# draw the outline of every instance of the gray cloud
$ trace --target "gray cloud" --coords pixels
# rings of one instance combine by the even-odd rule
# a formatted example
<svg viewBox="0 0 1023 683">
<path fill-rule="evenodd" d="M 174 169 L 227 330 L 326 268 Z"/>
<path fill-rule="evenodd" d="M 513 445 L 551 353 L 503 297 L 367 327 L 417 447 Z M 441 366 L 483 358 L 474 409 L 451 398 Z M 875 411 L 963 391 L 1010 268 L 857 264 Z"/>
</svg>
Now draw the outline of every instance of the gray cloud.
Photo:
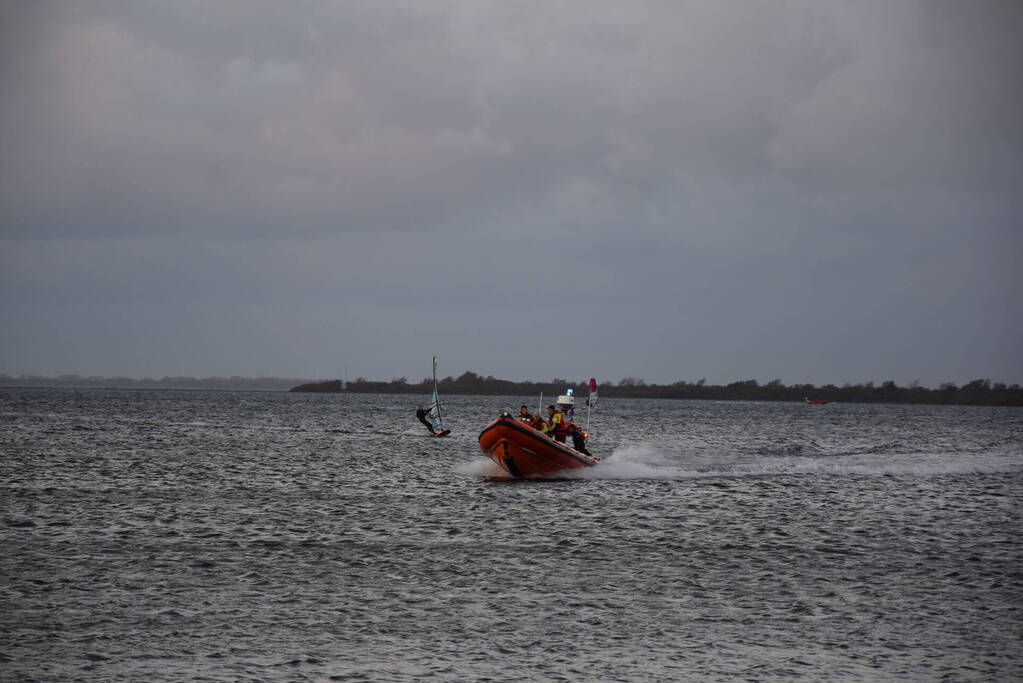
<svg viewBox="0 0 1023 683">
<path fill-rule="evenodd" d="M 1019 348 L 1021 161 L 1020 6 L 1013 2 L 829 3 L 531 3 L 305 2 L 15 4 L 2 9 L 0 132 L 0 314 L 7 328 L 1 372 L 334 375 L 341 363 L 366 376 L 416 375 L 424 357 L 441 352 L 454 367 L 516 378 L 644 375 L 653 381 L 782 377 L 791 381 L 963 381 L 981 376 L 1023 382 Z"/>
</svg>

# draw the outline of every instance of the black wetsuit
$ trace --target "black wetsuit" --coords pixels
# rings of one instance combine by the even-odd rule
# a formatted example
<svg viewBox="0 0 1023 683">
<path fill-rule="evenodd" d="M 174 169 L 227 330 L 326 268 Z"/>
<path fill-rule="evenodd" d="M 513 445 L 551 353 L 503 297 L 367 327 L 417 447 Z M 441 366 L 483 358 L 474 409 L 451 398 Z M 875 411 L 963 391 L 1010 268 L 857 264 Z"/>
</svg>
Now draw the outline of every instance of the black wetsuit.
<svg viewBox="0 0 1023 683">
<path fill-rule="evenodd" d="M 431 434 L 435 434 L 436 432 L 434 427 L 432 423 L 425 417 L 429 414 L 430 410 L 421 408 L 416 410 L 416 417 L 427 427 Z"/>
</svg>

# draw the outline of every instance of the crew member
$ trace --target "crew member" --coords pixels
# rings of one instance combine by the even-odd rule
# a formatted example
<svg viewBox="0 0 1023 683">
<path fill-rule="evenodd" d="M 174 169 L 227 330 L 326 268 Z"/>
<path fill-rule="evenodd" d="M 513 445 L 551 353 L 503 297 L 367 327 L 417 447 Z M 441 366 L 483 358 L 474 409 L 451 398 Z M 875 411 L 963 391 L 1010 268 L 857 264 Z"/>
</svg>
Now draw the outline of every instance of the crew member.
<svg viewBox="0 0 1023 683">
<path fill-rule="evenodd" d="M 593 456 L 586 448 L 586 434 L 580 430 L 578 426 L 573 423 L 568 423 L 568 432 L 573 441 L 573 447 L 576 451 Z"/>
<path fill-rule="evenodd" d="M 541 431 L 556 440 L 564 443 L 567 435 L 564 425 L 564 414 L 553 405 L 548 405 L 548 417 L 541 427 Z"/>
<path fill-rule="evenodd" d="M 547 409 L 547 419 L 542 422 L 540 429 L 543 433 L 552 436 L 555 429 L 556 424 L 561 423 L 562 415 L 556 411 L 555 405 L 549 405 Z"/>
<path fill-rule="evenodd" d="M 427 415 L 429 415 L 431 408 L 420 406 L 416 412 L 417 419 L 425 425 L 432 435 L 437 434 L 433 425 L 427 418 Z"/>
<path fill-rule="evenodd" d="M 534 417 L 529 411 L 527 405 L 522 405 L 518 414 L 516 417 L 517 420 L 532 425 L 534 421 Z"/>
<path fill-rule="evenodd" d="M 563 411 L 563 409 L 559 409 L 555 414 L 555 422 L 552 435 L 555 440 L 561 443 L 565 443 L 569 433 L 569 426 L 573 425 Z"/>
</svg>

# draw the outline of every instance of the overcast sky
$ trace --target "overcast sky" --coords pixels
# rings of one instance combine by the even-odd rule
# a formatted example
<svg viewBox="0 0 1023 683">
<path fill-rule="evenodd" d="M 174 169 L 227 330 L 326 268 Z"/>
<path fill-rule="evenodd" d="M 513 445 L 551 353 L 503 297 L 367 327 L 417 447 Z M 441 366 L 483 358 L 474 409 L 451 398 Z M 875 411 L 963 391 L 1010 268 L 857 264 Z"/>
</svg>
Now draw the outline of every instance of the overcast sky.
<svg viewBox="0 0 1023 683">
<path fill-rule="evenodd" d="M 2 2 L 0 15 L 0 374 L 220 375 L 423 379 L 438 354 L 442 376 L 470 371 L 510 379 L 618 379 L 731 381 L 958 383 L 980 378 L 1023 383 L 1023 2 L 867 1 L 376 0 L 279 2 L 275 0 Z"/>
</svg>

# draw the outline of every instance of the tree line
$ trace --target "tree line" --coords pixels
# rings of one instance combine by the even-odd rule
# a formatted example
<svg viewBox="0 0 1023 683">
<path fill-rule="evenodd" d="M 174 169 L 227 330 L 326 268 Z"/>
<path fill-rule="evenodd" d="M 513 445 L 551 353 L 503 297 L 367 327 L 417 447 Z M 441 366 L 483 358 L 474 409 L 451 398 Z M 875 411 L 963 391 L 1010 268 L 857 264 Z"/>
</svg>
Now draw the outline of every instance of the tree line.
<svg viewBox="0 0 1023 683">
<path fill-rule="evenodd" d="M 836 385 L 785 384 L 778 378 L 763 384 L 753 379 L 718 385 L 707 384 L 705 380 L 675 382 L 668 384 L 647 383 L 643 378 L 627 377 L 616 382 L 600 384 L 599 392 L 604 397 L 725 400 L 790 401 L 817 400 L 854 403 L 903 403 L 1023 406 L 1023 386 L 978 379 L 959 385 L 949 382 L 934 388 L 924 387 L 915 382 L 903 387 L 891 381 Z M 309 382 L 305 379 L 268 377 L 183 377 L 141 378 L 64 375 L 49 377 L 34 375 L 11 376 L 0 373 L 0 386 L 161 389 L 250 390 L 335 393 L 431 394 L 432 378 L 410 383 L 405 377 L 396 377 L 389 381 L 373 381 L 360 377 L 353 381 L 331 380 Z M 447 376 L 438 382 L 442 394 L 483 395 L 558 396 L 571 387 L 578 397 L 584 398 L 588 390 L 588 379 L 576 382 L 557 377 L 547 381 L 514 382 L 476 374 L 470 371 L 458 377 Z"/>
<path fill-rule="evenodd" d="M 627 377 L 615 383 L 602 384 L 599 388 L 600 396 L 607 397 L 765 401 L 801 401 L 808 400 L 855 403 L 902 403 L 1023 406 L 1023 388 L 1018 384 L 1008 385 L 988 379 L 977 379 L 959 386 L 950 382 L 932 390 L 915 382 L 901 387 L 893 381 L 838 385 L 785 384 L 778 378 L 763 384 L 753 379 L 712 386 L 702 379 L 693 382 L 679 381 L 669 384 L 649 384 L 641 378 Z M 588 380 L 573 382 L 560 377 L 541 382 L 512 382 L 467 371 L 457 378 L 450 376 L 437 381 L 441 394 L 486 395 L 557 396 L 571 388 L 577 397 L 584 398 L 588 391 Z M 396 377 L 389 381 L 373 381 L 360 377 L 352 381 L 333 380 L 308 383 L 293 387 L 292 392 L 411 394 L 431 394 L 433 389 L 432 379 L 426 378 L 416 383 L 409 382 L 405 377 Z"/>
</svg>

